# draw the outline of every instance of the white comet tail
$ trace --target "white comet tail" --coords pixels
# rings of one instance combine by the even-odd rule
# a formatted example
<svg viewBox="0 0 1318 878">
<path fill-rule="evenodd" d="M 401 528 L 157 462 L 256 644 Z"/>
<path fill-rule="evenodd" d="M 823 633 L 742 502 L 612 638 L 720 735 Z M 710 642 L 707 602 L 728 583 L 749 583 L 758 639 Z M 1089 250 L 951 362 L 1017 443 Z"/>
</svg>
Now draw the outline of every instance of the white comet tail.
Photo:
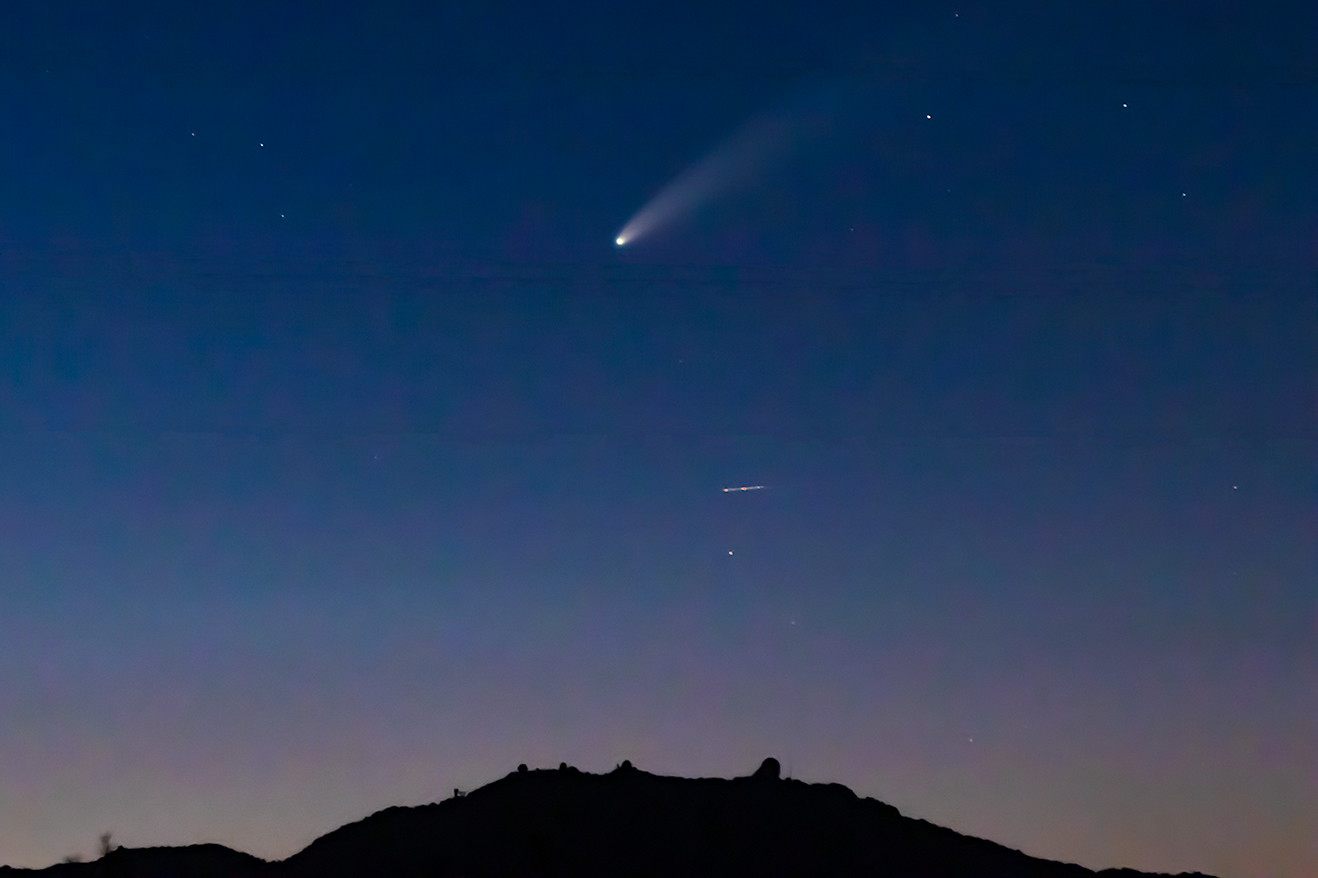
<svg viewBox="0 0 1318 878">
<path fill-rule="evenodd" d="M 814 87 L 800 91 L 780 107 L 749 122 L 694 164 L 688 167 L 655 194 L 617 233 L 615 246 L 630 245 L 655 230 L 690 215 L 716 198 L 744 189 L 749 189 L 773 166 L 783 161 L 793 152 L 831 127 L 836 111 L 839 89 Z"/>
</svg>

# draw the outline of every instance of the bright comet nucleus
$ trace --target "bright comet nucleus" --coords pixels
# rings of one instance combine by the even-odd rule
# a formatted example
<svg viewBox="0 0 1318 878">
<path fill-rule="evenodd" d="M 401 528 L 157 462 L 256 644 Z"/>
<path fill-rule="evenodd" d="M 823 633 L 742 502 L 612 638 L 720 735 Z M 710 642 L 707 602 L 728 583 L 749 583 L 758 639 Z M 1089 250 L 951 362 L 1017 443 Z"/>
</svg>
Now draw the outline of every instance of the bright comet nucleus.
<svg viewBox="0 0 1318 878">
<path fill-rule="evenodd" d="M 627 239 L 623 236 L 618 236 L 615 240 L 615 246 L 621 247 L 625 245 Z"/>
</svg>

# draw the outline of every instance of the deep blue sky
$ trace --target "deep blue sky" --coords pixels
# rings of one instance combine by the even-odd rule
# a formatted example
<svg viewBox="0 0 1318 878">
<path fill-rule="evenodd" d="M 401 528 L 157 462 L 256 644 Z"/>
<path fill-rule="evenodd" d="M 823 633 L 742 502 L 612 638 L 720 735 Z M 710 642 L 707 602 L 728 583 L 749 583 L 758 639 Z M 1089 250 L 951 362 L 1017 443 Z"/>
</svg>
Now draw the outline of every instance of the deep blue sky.
<svg viewBox="0 0 1318 878">
<path fill-rule="evenodd" d="M 1318 593 L 1314 495 L 1318 216 L 1318 12 L 1299 4 L 1243 12 L 1233 4 L 895 4 L 882 10 L 754 4 L 674 5 L 214 4 L 10 2 L 0 19 L 0 409 L 0 864 L 45 865 L 113 830 L 128 845 L 216 842 L 283 857 L 324 831 L 385 805 L 428 801 L 526 763 L 730 775 L 774 754 L 800 778 L 840 781 L 919 816 L 1049 857 L 1100 866 L 1297 876 L 1318 872 Z M 793 121 L 803 95 L 828 95 L 828 129 L 735 191 L 619 250 L 612 237 L 666 183 L 754 117 Z"/>
</svg>

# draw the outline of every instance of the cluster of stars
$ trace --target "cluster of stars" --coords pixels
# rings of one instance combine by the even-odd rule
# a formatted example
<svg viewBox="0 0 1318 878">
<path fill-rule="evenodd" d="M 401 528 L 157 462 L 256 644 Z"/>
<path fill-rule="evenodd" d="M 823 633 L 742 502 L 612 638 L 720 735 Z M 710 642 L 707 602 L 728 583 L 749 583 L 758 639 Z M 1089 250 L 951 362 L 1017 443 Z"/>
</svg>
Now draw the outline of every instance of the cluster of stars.
<svg viewBox="0 0 1318 878">
<path fill-rule="evenodd" d="M 264 149 L 266 144 L 262 141 L 258 141 L 258 148 Z M 189 132 L 190 137 L 195 138 L 197 137 L 197 132 L 194 130 Z M 281 219 L 286 219 L 286 213 L 281 211 L 279 215 Z M 619 243 L 621 244 L 621 240 Z"/>
<path fill-rule="evenodd" d="M 1129 109 L 1129 103 L 1122 101 L 1121 106 L 1124 109 Z M 926 113 L 925 118 L 927 120 L 932 120 L 932 113 Z M 1182 198 L 1188 197 L 1188 192 L 1182 190 L 1181 195 Z M 624 240 L 619 239 L 617 243 L 621 246 Z M 945 190 L 949 193 L 953 190 L 949 188 Z M 959 17 L 959 13 L 957 13 L 955 17 Z M 850 231 L 854 231 L 853 227 Z"/>
</svg>

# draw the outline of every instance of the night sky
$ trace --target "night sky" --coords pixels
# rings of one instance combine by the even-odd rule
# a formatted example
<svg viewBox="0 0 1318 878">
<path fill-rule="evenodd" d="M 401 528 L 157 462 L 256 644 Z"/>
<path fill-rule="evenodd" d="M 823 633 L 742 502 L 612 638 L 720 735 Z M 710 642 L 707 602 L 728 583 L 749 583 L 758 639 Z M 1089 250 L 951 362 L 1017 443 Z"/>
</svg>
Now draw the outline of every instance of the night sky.
<svg viewBox="0 0 1318 878">
<path fill-rule="evenodd" d="M 607 770 L 626 757 L 645 770 L 690 776 L 746 774 L 770 754 L 802 780 L 839 781 L 917 816 L 1039 855 L 1088 865 L 1299 878 L 1318 874 L 1318 614 L 1315 381 L 1318 370 L 1318 6 L 1198 3 L 878 4 L 108 3 L 8 0 L 0 14 L 0 864 L 38 866 L 93 848 L 103 830 L 128 846 L 214 841 L 280 858 L 334 827 L 388 805 L 432 802 L 526 764 Z M 722 191 L 618 249 L 618 230 L 667 184 L 759 119 L 790 143 Z"/>
</svg>

